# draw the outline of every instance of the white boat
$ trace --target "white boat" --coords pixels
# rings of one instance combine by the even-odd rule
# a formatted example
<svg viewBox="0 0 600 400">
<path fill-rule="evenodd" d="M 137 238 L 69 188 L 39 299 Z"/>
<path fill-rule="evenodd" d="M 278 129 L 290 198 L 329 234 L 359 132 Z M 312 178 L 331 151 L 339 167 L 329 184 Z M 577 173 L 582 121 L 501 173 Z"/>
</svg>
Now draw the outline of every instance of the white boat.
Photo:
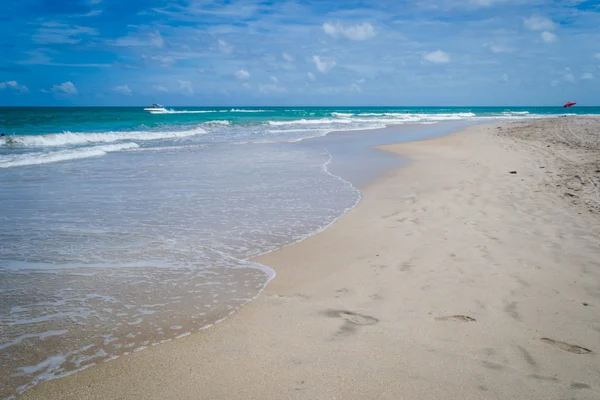
<svg viewBox="0 0 600 400">
<path fill-rule="evenodd" d="M 145 109 L 143 110 L 154 114 L 155 113 L 166 113 L 169 111 L 161 105 L 159 104 L 154 104 L 150 107 L 143 108 Z"/>
</svg>

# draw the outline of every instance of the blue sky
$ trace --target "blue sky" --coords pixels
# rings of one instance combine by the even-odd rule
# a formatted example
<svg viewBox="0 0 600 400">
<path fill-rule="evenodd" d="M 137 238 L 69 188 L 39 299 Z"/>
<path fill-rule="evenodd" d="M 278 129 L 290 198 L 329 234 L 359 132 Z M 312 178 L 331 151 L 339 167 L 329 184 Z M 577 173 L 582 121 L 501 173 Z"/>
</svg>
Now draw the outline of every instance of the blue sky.
<svg viewBox="0 0 600 400">
<path fill-rule="evenodd" d="M 370 1 L 182 0 L 21 0 L 0 2 L 0 105 L 143 105 L 155 102 L 173 105 L 555 105 L 573 99 L 584 105 L 600 105 L 600 0 L 374 0 Z"/>
</svg>

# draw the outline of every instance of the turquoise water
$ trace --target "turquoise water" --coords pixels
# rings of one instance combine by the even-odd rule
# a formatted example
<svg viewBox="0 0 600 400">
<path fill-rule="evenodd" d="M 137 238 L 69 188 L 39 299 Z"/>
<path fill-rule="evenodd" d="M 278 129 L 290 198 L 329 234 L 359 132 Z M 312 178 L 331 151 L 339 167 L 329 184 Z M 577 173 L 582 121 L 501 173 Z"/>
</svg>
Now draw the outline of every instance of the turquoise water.
<svg viewBox="0 0 600 400">
<path fill-rule="evenodd" d="M 335 130 L 375 129 L 392 124 L 419 123 L 438 123 L 446 121 L 464 121 L 530 118 L 569 114 L 600 114 L 600 107 L 576 107 L 569 109 L 555 107 L 327 107 L 285 108 L 281 107 L 225 108 L 214 107 L 204 108 L 169 108 L 163 113 L 148 113 L 141 108 L 34 108 L 0 108 L 0 128 L 7 136 L 0 139 L 0 168 L 9 168 L 102 156 L 110 153 L 151 148 L 188 145 L 214 145 L 232 143 L 245 143 L 294 142 L 323 135 Z"/>
<path fill-rule="evenodd" d="M 23 391 L 42 381 L 52 379 L 212 326 L 253 299 L 275 274 L 270 268 L 249 261 L 252 257 L 294 243 L 323 229 L 351 208 L 361 199 L 355 183 L 364 183 L 382 168 L 397 165 L 395 158 L 368 150 L 371 145 L 439 135 L 471 123 L 541 117 L 566 113 L 560 108 L 262 108 L 176 108 L 162 114 L 149 114 L 138 108 L 0 108 L 0 130 L 7 134 L 0 141 L 0 311 L 0 399 Z M 600 113 L 600 108 L 574 108 L 565 112 L 585 114 Z M 356 131 L 342 135 L 326 135 L 333 131 Z M 376 130 L 387 125 L 400 125 L 392 130 Z"/>
<path fill-rule="evenodd" d="M 426 120 L 429 115 L 439 115 L 448 114 L 447 118 L 490 117 L 515 116 L 523 115 L 600 114 L 600 107 L 575 107 L 568 109 L 557 107 L 303 107 L 246 107 L 242 108 L 222 107 L 167 107 L 168 114 L 151 114 L 144 111 L 142 107 L 0 107 L 0 130 L 10 135 L 35 135 L 66 132 L 102 132 L 111 131 L 152 130 L 175 126 L 188 127 L 212 121 L 227 121 L 233 124 L 258 124 L 268 121 L 290 121 L 302 119 L 313 120 L 344 117 L 365 118 L 384 120 L 415 121 L 420 120 L 419 116 Z"/>
</svg>

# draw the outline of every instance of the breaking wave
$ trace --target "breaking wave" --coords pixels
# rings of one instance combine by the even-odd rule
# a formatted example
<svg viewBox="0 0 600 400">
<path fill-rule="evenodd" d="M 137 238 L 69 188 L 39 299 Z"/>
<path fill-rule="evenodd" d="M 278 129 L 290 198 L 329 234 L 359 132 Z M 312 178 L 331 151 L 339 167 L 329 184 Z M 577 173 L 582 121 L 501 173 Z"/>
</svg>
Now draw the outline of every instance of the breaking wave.
<svg viewBox="0 0 600 400">
<path fill-rule="evenodd" d="M 135 149 L 139 147 L 136 143 L 121 143 L 123 144 L 104 145 L 82 148 L 71 150 L 64 150 L 49 152 L 39 152 L 15 155 L 4 156 L 0 157 L 0 168 L 5 168 L 21 166 L 44 164 L 63 161 L 103 156 L 110 152 L 115 152 Z"/>
<path fill-rule="evenodd" d="M 4 141 L 0 141 L 0 146 L 25 147 L 53 147 L 75 145 L 83 145 L 99 143 L 109 143 L 130 140 L 145 141 L 165 139 L 183 138 L 207 133 L 204 129 L 197 127 L 189 130 L 171 131 L 131 131 L 95 133 L 81 133 L 65 132 L 57 134 L 8 136 Z"/>
</svg>

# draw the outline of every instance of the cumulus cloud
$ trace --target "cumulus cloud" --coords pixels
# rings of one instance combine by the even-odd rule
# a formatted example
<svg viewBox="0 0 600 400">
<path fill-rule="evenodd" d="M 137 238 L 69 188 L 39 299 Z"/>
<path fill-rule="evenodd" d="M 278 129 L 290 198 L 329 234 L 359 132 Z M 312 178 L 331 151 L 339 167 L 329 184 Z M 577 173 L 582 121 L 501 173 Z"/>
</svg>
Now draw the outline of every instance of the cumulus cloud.
<svg viewBox="0 0 600 400">
<path fill-rule="evenodd" d="M 550 32 L 546 31 L 545 31 L 541 33 L 541 37 L 544 43 L 551 43 L 555 41 L 556 41 L 557 37 L 556 35 Z"/>
<path fill-rule="evenodd" d="M 292 56 L 285 52 L 282 53 L 282 58 L 288 62 L 293 62 L 294 60 L 294 58 Z"/>
<path fill-rule="evenodd" d="M 131 89 L 127 86 L 129 85 L 119 85 L 121 86 L 116 86 L 112 88 L 113 92 L 124 95 L 131 95 L 132 93 Z"/>
<path fill-rule="evenodd" d="M 307 72 L 307 78 L 311 81 L 315 81 L 316 79 L 315 75 L 311 72 Z"/>
<path fill-rule="evenodd" d="M 250 78 L 250 73 L 247 71 L 243 69 L 237 70 L 234 74 L 235 77 L 240 80 L 246 80 Z"/>
<path fill-rule="evenodd" d="M 59 85 L 53 85 L 50 91 L 57 94 L 68 95 L 77 95 L 78 91 L 76 87 L 72 82 L 68 81 L 64 82 Z"/>
<path fill-rule="evenodd" d="M 374 37 L 376 34 L 374 27 L 369 23 L 365 22 L 361 24 L 353 25 L 344 25 L 339 22 L 332 23 L 328 22 L 323 24 L 322 28 L 325 33 L 335 38 L 344 37 L 351 40 L 365 40 Z"/>
<path fill-rule="evenodd" d="M 218 40 L 218 45 L 219 51 L 226 54 L 230 54 L 233 52 L 234 48 L 233 46 L 224 40 Z"/>
<path fill-rule="evenodd" d="M 592 80 L 594 79 L 594 75 L 588 72 L 586 73 L 584 73 L 581 78 L 583 80 Z"/>
<path fill-rule="evenodd" d="M 497 44 L 493 42 L 489 42 L 485 44 L 484 45 L 484 46 L 494 53 L 510 53 L 514 51 L 514 49 L 507 46 L 501 44 Z"/>
<path fill-rule="evenodd" d="M 445 52 L 441 50 L 437 50 L 432 52 L 426 53 L 423 57 L 424 60 L 429 62 L 441 64 L 444 63 L 449 63 L 451 60 L 450 56 Z"/>
<path fill-rule="evenodd" d="M 539 16 L 534 15 L 524 20 L 524 24 L 527 29 L 534 31 L 549 31 L 555 29 L 556 25 L 552 20 L 545 17 Z"/>
<path fill-rule="evenodd" d="M 332 68 L 336 66 L 336 62 L 333 60 L 327 61 L 321 60 L 319 56 L 315 55 L 314 54 L 313 59 L 313 60 L 318 71 L 325 74 L 329 72 Z"/>
<path fill-rule="evenodd" d="M 564 76 L 564 78 L 567 82 L 574 83 L 575 81 L 575 77 L 570 73 L 566 73 Z"/>
<path fill-rule="evenodd" d="M 190 95 L 194 93 L 194 91 L 192 85 L 190 81 L 187 81 L 179 80 L 180 87 L 179 85 L 180 92 L 181 91 Z"/>
<path fill-rule="evenodd" d="M 17 93 L 25 93 L 29 92 L 29 90 L 27 86 L 19 84 L 17 81 L 13 80 L 12 81 L 0 82 L 0 90 L 8 89 Z"/>
<path fill-rule="evenodd" d="M 165 87 L 161 85 L 153 85 L 153 87 L 154 91 L 159 92 L 168 92 L 169 90 Z"/>
</svg>

